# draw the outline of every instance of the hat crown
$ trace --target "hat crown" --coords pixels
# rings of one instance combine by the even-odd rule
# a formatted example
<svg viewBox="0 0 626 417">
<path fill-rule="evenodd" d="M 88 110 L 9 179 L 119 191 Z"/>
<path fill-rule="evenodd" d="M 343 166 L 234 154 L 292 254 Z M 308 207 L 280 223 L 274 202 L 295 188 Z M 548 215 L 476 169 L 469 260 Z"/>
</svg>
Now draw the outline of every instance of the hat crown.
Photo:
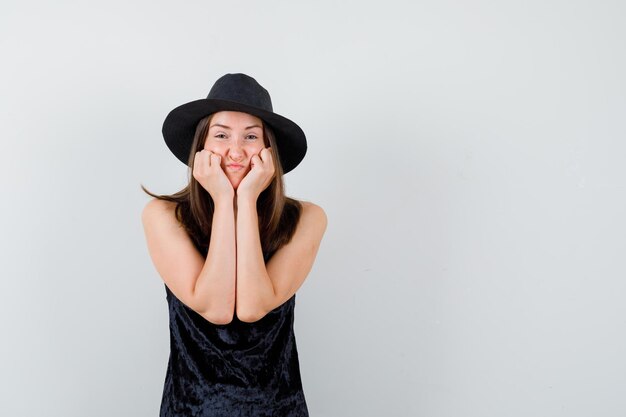
<svg viewBox="0 0 626 417">
<path fill-rule="evenodd" d="M 268 111 L 273 113 L 273 108 L 269 92 L 263 87 L 253 78 L 245 74 L 239 73 L 230 73 L 222 76 L 215 82 L 206 99 L 213 99 L 224 100 L 243 104 Z"/>
</svg>

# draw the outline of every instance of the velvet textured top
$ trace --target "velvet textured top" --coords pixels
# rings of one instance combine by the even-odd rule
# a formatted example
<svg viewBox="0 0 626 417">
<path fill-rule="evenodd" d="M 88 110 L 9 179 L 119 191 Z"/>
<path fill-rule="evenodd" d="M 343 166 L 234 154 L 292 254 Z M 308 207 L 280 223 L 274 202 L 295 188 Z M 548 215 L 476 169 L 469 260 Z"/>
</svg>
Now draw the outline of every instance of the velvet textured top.
<svg viewBox="0 0 626 417">
<path fill-rule="evenodd" d="M 242 322 L 235 316 L 230 323 L 223 325 L 213 324 L 184 304 L 165 286 L 169 310 L 170 352 L 160 409 L 160 417 L 308 417 L 308 411 L 302 387 L 297 348 L 293 326 L 294 321 L 295 295 L 258 321 L 252 323 Z"/>
</svg>

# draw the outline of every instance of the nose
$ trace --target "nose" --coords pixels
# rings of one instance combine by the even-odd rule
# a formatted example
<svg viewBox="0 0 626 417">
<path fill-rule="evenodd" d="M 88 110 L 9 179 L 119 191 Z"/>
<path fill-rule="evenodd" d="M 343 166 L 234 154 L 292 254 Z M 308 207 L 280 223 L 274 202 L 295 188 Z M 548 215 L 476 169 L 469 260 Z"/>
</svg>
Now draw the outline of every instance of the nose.
<svg viewBox="0 0 626 417">
<path fill-rule="evenodd" d="M 243 149 L 239 141 L 234 141 L 232 145 L 229 147 L 228 152 L 228 158 L 235 162 L 241 162 L 244 158 L 244 154 Z"/>
</svg>

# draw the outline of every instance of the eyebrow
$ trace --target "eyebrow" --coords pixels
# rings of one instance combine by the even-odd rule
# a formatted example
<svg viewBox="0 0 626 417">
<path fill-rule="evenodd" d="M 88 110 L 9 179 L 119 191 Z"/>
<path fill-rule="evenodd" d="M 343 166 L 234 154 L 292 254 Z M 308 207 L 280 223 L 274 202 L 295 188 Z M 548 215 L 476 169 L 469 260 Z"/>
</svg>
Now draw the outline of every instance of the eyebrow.
<svg viewBox="0 0 626 417">
<path fill-rule="evenodd" d="M 211 124 L 210 128 L 217 126 L 222 127 L 227 129 L 231 129 L 231 127 L 224 125 L 216 123 L 212 125 Z M 258 128 L 262 128 L 262 126 L 258 125 L 254 124 L 256 125 L 252 125 L 245 128 L 246 130 L 249 129 L 257 127 Z"/>
</svg>

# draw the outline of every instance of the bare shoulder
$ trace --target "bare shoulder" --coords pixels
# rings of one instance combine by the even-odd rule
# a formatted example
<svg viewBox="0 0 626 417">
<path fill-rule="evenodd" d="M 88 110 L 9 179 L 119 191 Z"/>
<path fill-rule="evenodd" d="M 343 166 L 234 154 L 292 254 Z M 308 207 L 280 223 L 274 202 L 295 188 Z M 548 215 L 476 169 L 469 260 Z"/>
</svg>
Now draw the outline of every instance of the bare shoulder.
<svg viewBox="0 0 626 417">
<path fill-rule="evenodd" d="M 302 210 L 301 219 L 302 223 L 306 225 L 305 227 L 317 229 L 321 234 L 323 234 L 327 226 L 328 221 L 327 216 L 323 208 L 317 204 L 309 201 L 299 200 L 302 205 Z"/>
<path fill-rule="evenodd" d="M 149 211 L 149 212 L 162 210 L 171 211 L 175 210 L 176 203 L 169 201 L 161 199 L 155 198 L 151 198 L 146 204 L 144 208 L 144 212 Z"/>
<path fill-rule="evenodd" d="M 298 201 L 302 204 L 304 212 L 305 211 L 312 212 L 319 216 L 322 215 L 326 216 L 325 215 L 323 208 L 319 205 L 310 201 L 302 200 Z"/>
<path fill-rule="evenodd" d="M 175 213 L 176 203 L 173 202 L 155 198 L 153 198 L 147 202 L 142 212 L 142 219 L 145 224 L 151 221 L 160 221 L 175 220 Z"/>
<path fill-rule="evenodd" d="M 177 203 L 155 198 L 147 202 L 142 212 L 142 223 L 145 231 L 151 236 L 153 235 L 152 231 L 160 231 L 161 233 L 165 233 L 169 236 L 179 236 L 182 240 L 186 234 L 185 229 L 176 216 L 175 212 Z"/>
</svg>

